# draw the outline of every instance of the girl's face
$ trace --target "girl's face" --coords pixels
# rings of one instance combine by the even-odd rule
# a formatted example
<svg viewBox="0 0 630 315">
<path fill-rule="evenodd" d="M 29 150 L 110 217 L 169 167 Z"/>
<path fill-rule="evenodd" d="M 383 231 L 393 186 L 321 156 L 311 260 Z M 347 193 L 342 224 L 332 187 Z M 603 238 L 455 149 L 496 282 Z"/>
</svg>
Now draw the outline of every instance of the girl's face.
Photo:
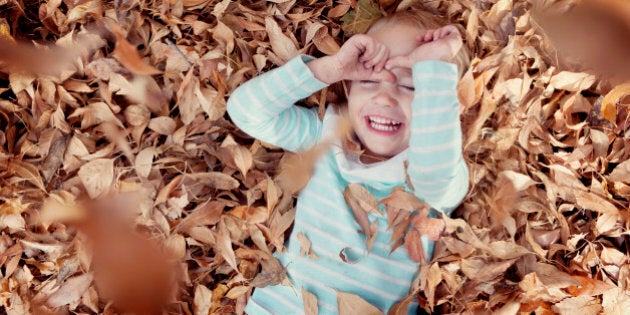
<svg viewBox="0 0 630 315">
<path fill-rule="evenodd" d="M 395 82 L 385 81 L 378 75 L 368 80 L 351 81 L 348 99 L 348 109 L 353 128 L 358 138 L 366 151 L 361 161 L 367 162 L 374 161 L 380 158 L 389 158 L 405 150 L 409 145 L 412 113 L 411 104 L 414 94 L 414 87 L 410 68 L 394 68 L 390 71 L 397 77 Z M 382 25 L 375 25 L 367 34 L 388 47 L 390 51 L 390 57 L 408 54 L 417 47 L 416 36 L 423 32 L 419 28 L 403 23 L 386 23 Z"/>
</svg>

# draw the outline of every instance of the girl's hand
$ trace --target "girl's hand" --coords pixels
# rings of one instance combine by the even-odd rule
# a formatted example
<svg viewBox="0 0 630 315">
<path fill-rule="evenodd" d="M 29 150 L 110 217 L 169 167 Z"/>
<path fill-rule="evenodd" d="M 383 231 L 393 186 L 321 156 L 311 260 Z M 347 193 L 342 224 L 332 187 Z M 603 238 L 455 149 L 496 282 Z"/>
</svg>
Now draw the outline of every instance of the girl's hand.
<svg viewBox="0 0 630 315">
<path fill-rule="evenodd" d="M 455 57 L 462 47 L 463 43 L 461 35 L 456 27 L 452 25 L 448 25 L 441 28 L 427 31 L 423 34 L 416 37 L 418 46 L 408 55 L 393 57 L 386 62 L 385 68 L 390 69 L 396 67 L 401 67 L 410 68 L 417 62 L 428 60 L 436 60 L 450 62 Z"/>
<path fill-rule="evenodd" d="M 307 64 L 311 70 L 320 81 L 330 84 L 344 80 L 362 80 L 370 78 L 378 74 L 386 80 L 394 82 L 396 77 L 388 71 L 383 71 L 386 73 L 380 73 L 384 68 L 389 56 L 389 49 L 371 37 L 363 34 L 359 34 L 353 36 L 345 42 L 337 53 L 333 55 L 320 58 L 312 61 Z"/>
</svg>

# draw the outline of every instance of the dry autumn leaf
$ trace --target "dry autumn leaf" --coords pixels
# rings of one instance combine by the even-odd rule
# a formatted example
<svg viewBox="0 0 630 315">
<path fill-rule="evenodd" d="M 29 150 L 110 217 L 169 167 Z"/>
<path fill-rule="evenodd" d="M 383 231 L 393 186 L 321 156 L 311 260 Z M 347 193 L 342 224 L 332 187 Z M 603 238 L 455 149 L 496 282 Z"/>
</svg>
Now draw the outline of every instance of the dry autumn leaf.
<svg viewBox="0 0 630 315">
<path fill-rule="evenodd" d="M 560 2 L 550 7 L 539 7 L 535 13 L 537 21 L 542 27 L 564 58 L 570 58 L 570 63 L 579 64 L 583 68 L 615 80 L 624 81 L 628 79 L 628 69 L 624 60 L 630 45 L 627 35 L 630 31 L 630 26 L 627 22 L 630 16 L 630 5 L 624 0 L 613 0 L 603 3 L 598 1 L 588 0 L 576 2 L 572 5 L 566 6 L 574 1 Z M 600 53 L 601 47 L 606 47 L 606 58 L 602 57 Z"/>
<path fill-rule="evenodd" d="M 304 314 L 307 315 L 317 315 L 318 313 L 318 305 L 316 296 L 302 288 L 301 292 L 304 305 Z"/>
<path fill-rule="evenodd" d="M 345 292 L 337 291 L 337 299 L 339 307 L 339 315 L 362 314 L 371 315 L 382 314 L 383 312 L 376 307 L 372 305 L 357 295 Z"/>
<path fill-rule="evenodd" d="M 160 71 L 143 61 L 136 48 L 130 43 L 127 40 L 122 33 L 122 31 L 118 26 L 110 24 L 110 29 L 114 34 L 116 38 L 116 44 L 112 56 L 118 61 L 127 69 L 135 74 L 142 75 L 152 75 L 159 74 Z"/>
<path fill-rule="evenodd" d="M 90 198 L 97 198 L 102 196 L 111 190 L 114 177 L 114 159 L 96 159 L 85 164 L 78 170 L 78 175 Z"/>
</svg>

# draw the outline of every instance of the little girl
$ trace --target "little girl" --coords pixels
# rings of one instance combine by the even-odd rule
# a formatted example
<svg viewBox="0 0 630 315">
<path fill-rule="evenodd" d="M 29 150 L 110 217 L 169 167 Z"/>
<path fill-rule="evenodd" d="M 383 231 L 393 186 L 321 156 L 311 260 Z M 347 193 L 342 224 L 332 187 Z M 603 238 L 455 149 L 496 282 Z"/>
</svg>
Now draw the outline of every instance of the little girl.
<svg viewBox="0 0 630 315">
<path fill-rule="evenodd" d="M 390 254 L 391 247 L 387 216 L 370 215 L 370 220 L 378 222 L 378 233 L 370 251 L 366 246 L 365 236 L 344 199 L 343 192 L 350 183 L 361 183 L 379 200 L 389 195 L 394 188 L 402 186 L 435 209 L 447 215 L 461 202 L 468 189 L 468 171 L 461 152 L 461 132 L 457 94 L 458 68 L 452 63 L 462 46 L 461 36 L 455 27 L 420 9 L 402 10 L 378 20 L 366 33 L 352 36 L 335 55 L 315 59 L 308 56 L 298 56 L 282 66 L 247 82 L 234 91 L 228 102 L 228 111 L 234 123 L 251 136 L 293 152 L 305 150 L 332 136 L 341 115 L 330 105 L 321 121 L 316 110 L 293 105 L 299 101 L 335 82 L 346 81 L 349 85 L 347 108 L 356 140 L 360 143 L 363 154 L 346 153 L 340 141 L 318 160 L 313 175 L 298 197 L 294 227 L 286 245 L 286 251 L 275 254 L 285 268 L 293 287 L 277 285 L 256 289 L 246 307 L 247 314 L 300 314 L 304 312 L 302 289 L 315 295 L 320 313 L 333 314 L 338 312 L 338 291 L 357 295 L 385 312 L 407 295 L 419 267 L 401 246 Z M 306 236 L 316 257 L 300 255 L 299 234 Z M 423 236 L 422 241 L 426 257 L 431 257 L 434 243 Z M 417 302 L 411 305 L 409 311 L 415 313 Z M 406 185 L 406 174 L 414 189 Z"/>
</svg>

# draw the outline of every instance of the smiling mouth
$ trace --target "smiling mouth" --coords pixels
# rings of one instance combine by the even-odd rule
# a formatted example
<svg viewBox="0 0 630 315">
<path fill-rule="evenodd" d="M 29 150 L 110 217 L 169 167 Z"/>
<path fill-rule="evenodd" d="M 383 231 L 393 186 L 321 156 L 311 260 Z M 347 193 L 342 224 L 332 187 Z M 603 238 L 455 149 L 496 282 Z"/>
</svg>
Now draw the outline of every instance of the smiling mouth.
<svg viewBox="0 0 630 315">
<path fill-rule="evenodd" d="M 388 133 L 392 133 L 397 131 L 403 126 L 402 122 L 394 120 L 381 117 L 371 116 L 367 116 L 366 119 L 369 126 L 373 129 L 377 131 Z"/>
</svg>

